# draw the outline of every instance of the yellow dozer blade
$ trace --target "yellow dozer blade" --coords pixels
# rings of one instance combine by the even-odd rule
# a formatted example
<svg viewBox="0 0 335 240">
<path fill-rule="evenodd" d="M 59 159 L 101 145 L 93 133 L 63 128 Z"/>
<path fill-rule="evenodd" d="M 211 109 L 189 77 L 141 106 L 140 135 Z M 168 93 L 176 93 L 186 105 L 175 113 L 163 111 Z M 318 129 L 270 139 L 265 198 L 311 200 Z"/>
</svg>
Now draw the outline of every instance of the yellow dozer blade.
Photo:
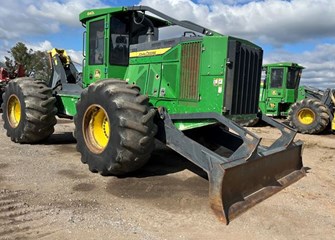
<svg viewBox="0 0 335 240">
<path fill-rule="evenodd" d="M 292 129 L 265 116 L 261 116 L 262 120 L 274 126 L 280 130 L 282 134 L 271 146 L 264 146 L 260 145 L 261 139 L 246 129 L 245 129 L 228 119 L 216 113 L 199 113 L 191 114 L 169 115 L 165 112 L 161 110 L 160 115 L 163 121 L 158 132 L 163 133 L 157 138 L 169 147 L 183 156 L 207 172 L 209 181 L 209 195 L 210 205 L 216 215 L 219 219 L 227 224 L 233 219 L 253 206 L 302 178 L 305 174 L 302 162 L 302 141 L 293 142 L 296 132 Z M 181 132 L 174 126 L 173 121 L 186 119 L 214 119 L 219 123 L 205 127 L 190 131 Z"/>
</svg>

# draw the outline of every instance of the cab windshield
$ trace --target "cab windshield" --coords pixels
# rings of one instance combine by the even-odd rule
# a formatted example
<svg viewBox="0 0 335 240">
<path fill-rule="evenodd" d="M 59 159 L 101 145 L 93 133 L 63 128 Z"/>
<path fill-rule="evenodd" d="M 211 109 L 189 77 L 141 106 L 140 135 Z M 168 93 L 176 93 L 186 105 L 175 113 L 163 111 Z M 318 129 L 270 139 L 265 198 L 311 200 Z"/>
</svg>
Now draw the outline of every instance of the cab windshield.
<svg viewBox="0 0 335 240">
<path fill-rule="evenodd" d="M 152 21 L 143 14 L 139 13 L 135 16 L 134 14 L 120 15 L 116 15 L 111 17 L 110 26 L 110 34 L 111 32 L 110 41 L 110 65 L 128 65 L 129 61 L 129 45 L 153 41 L 158 40 L 158 31 L 156 27 L 154 27 Z"/>
</svg>

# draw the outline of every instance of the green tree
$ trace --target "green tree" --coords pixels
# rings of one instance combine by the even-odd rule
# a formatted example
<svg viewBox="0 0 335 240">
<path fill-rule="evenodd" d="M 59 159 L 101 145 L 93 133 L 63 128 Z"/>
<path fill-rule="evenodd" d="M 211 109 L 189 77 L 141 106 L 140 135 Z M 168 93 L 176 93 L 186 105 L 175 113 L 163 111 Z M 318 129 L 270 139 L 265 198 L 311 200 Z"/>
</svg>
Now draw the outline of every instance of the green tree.
<svg viewBox="0 0 335 240">
<path fill-rule="evenodd" d="M 47 51 L 33 51 L 32 49 L 28 49 L 24 43 L 19 42 L 9 51 L 10 57 L 6 56 L 5 59 L 6 68 L 7 68 L 9 72 L 14 72 L 17 68 L 18 63 L 24 67 L 26 76 L 33 76 L 38 79 L 49 80 L 51 74 L 51 70 L 49 64 L 49 60 Z"/>
</svg>

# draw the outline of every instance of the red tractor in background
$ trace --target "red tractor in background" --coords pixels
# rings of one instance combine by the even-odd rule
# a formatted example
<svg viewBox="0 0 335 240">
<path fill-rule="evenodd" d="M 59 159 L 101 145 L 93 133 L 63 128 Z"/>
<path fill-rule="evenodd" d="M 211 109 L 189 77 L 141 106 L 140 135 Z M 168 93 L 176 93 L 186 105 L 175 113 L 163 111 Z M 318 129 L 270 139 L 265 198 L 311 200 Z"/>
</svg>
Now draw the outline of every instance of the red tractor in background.
<svg viewBox="0 0 335 240">
<path fill-rule="evenodd" d="M 9 71 L 5 68 L 4 67 L 0 67 L 0 106 L 2 102 L 2 94 L 4 93 L 5 89 L 6 86 L 11 79 L 14 79 L 20 77 L 24 77 L 25 75 L 25 70 L 22 64 L 17 64 L 13 71 Z M 1 112 L 1 108 L 0 110 Z"/>
</svg>

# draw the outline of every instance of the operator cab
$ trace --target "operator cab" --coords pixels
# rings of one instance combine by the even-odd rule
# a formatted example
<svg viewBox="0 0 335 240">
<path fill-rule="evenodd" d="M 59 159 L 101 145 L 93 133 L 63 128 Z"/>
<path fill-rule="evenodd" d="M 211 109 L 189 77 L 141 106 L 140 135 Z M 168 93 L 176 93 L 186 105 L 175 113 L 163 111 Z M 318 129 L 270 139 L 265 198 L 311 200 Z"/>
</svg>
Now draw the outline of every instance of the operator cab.
<svg viewBox="0 0 335 240">
<path fill-rule="evenodd" d="M 276 116 L 280 116 L 285 115 L 291 104 L 295 102 L 298 96 L 298 90 L 300 82 L 301 74 L 304 67 L 292 62 L 281 62 L 277 63 L 267 64 L 263 66 L 262 81 L 265 83 L 261 85 L 261 92 L 260 99 L 264 99 L 260 103 L 261 107 L 266 114 Z"/>
<path fill-rule="evenodd" d="M 197 33 L 210 36 L 216 35 L 221 36 L 222 35 L 188 21 L 179 21 L 149 7 L 143 6 L 136 6 L 132 7 L 125 7 L 87 10 L 80 14 L 80 20 L 86 29 L 84 36 L 84 72 L 83 70 L 84 87 L 100 79 L 113 78 L 124 79 L 129 64 L 129 60 L 133 53 L 138 54 L 145 54 L 147 50 L 155 50 L 165 48 L 169 48 L 190 37 L 198 37 Z M 174 25 L 188 30 L 184 33 L 184 37 L 178 37 L 178 39 L 159 41 L 159 28 L 170 26 Z"/>
<path fill-rule="evenodd" d="M 127 14 L 117 14 L 109 19 L 110 27 L 104 30 L 105 22 L 105 19 L 89 22 L 90 33 L 89 40 L 89 52 L 90 58 L 89 65 L 98 65 L 104 63 L 104 48 L 105 44 L 104 39 L 105 35 L 104 31 L 109 29 L 109 64 L 114 65 L 128 65 L 129 61 L 129 45 L 134 44 L 158 40 L 158 32 L 157 27 L 154 26 L 150 18 L 141 13 L 134 12 Z"/>
<path fill-rule="evenodd" d="M 133 11 L 124 12 L 115 12 L 117 13 L 107 14 L 91 19 L 86 22 L 86 28 L 88 33 L 86 37 L 86 54 L 85 58 L 88 63 L 85 63 L 84 76 L 91 83 L 99 79 L 112 78 L 123 78 L 129 63 L 130 44 L 131 45 L 150 42 L 158 40 L 158 28 L 169 25 L 167 22 L 147 15 L 143 12 Z"/>
<path fill-rule="evenodd" d="M 271 64 L 267 65 L 264 66 L 262 70 L 262 80 L 265 84 L 266 80 L 266 76 L 269 76 L 270 81 L 269 82 L 269 88 L 276 88 L 280 89 L 282 88 L 293 89 L 297 89 L 299 85 L 303 67 L 294 63 L 290 63 L 289 65 L 285 63 L 280 64 L 280 63 L 275 66 L 271 66 Z"/>
</svg>

